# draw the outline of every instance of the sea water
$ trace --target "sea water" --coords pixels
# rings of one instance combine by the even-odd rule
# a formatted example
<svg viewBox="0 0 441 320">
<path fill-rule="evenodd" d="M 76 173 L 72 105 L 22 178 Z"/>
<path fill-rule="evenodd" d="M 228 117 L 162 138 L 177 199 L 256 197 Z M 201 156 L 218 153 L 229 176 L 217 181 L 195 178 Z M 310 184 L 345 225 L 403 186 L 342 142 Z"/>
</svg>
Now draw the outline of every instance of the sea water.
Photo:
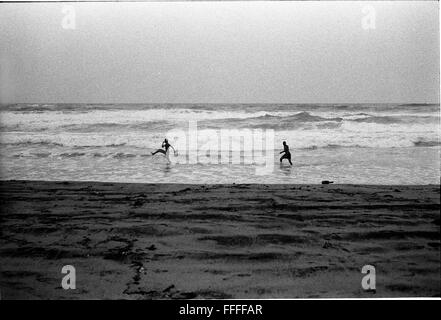
<svg viewBox="0 0 441 320">
<path fill-rule="evenodd" d="M 163 183 L 319 183 L 323 180 L 331 180 L 337 183 L 392 184 L 440 184 L 440 105 L 422 104 L 164 104 L 13 104 L 0 106 L 0 152 L 1 179 L 57 180 Z M 151 152 L 157 149 L 173 130 L 190 131 L 190 122 L 197 125 L 197 146 L 204 145 L 223 130 L 230 129 L 249 132 L 261 131 L 274 133 L 274 143 L 261 151 L 272 155 L 273 169 L 264 175 L 256 175 L 256 163 L 247 160 L 243 141 L 230 149 L 199 153 L 198 161 L 187 161 L 195 151 L 177 140 L 170 142 L 177 151 L 177 155 L 171 152 L 169 161 L 161 154 L 151 156 Z M 279 152 L 283 150 L 282 141 L 286 141 L 291 151 L 293 167 L 286 162 L 279 164 Z M 241 161 L 218 161 L 219 152 L 228 152 L 230 157 Z"/>
</svg>

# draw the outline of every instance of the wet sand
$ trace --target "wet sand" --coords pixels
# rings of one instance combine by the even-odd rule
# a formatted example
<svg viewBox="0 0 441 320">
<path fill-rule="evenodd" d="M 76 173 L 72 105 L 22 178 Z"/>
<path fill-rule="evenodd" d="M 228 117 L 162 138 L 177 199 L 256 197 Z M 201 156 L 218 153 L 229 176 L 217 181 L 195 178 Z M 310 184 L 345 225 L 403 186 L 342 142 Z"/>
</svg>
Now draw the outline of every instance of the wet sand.
<svg viewBox="0 0 441 320">
<path fill-rule="evenodd" d="M 4 181 L 0 185 L 1 202 L 0 227 L 0 291 L 2 299 L 171 299 L 250 298 L 393 297 L 404 296 L 425 297 L 440 296 L 440 185 L 416 186 L 329 185 L 211 185 L 133 184 L 82 182 Z M 376 291 L 363 291 L 361 267 L 368 264 L 376 267 Z M 73 265 L 76 270 L 76 290 L 61 289 L 63 265 Z"/>
</svg>

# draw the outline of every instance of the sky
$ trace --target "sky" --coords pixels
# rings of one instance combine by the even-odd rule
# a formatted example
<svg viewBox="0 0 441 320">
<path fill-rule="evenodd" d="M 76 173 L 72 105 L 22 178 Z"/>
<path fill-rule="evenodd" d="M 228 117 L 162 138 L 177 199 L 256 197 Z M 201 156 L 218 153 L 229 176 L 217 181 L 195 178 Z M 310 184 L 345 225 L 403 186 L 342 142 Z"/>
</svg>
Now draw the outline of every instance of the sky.
<svg viewBox="0 0 441 320">
<path fill-rule="evenodd" d="M 438 2 L 336 2 L 309 2 L 210 2 L 82 3 L 68 4 L 75 12 L 74 30 L 70 12 L 63 3 L 0 3 L 0 103 L 298 103 L 439 103 L 439 31 Z"/>
</svg>

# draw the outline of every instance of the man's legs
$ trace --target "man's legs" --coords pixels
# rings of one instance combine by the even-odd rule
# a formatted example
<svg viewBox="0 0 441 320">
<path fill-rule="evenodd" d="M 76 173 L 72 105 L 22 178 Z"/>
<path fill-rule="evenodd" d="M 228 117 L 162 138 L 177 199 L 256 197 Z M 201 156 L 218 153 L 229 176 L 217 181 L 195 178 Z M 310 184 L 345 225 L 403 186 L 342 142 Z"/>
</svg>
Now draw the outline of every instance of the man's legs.
<svg viewBox="0 0 441 320">
<path fill-rule="evenodd" d="M 287 159 L 289 161 L 290 165 L 292 165 L 291 158 L 290 154 L 289 156 L 285 154 L 280 158 L 280 162 L 281 164 L 283 159 Z"/>
<path fill-rule="evenodd" d="M 159 153 L 163 153 L 165 156 L 166 152 L 162 149 L 158 149 L 158 150 L 152 153 L 152 155 L 154 155 L 159 152 Z"/>
<path fill-rule="evenodd" d="M 283 159 L 287 159 L 286 153 L 285 155 L 284 153 L 280 159 L 280 162 L 281 164 Z"/>
</svg>

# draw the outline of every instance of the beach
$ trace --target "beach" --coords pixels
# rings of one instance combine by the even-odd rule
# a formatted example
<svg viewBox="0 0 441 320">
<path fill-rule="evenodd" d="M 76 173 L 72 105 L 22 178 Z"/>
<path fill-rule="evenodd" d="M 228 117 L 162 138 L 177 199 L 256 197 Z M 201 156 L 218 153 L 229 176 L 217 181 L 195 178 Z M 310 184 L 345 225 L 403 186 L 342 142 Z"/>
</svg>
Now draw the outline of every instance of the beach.
<svg viewBox="0 0 441 320">
<path fill-rule="evenodd" d="M 187 299 L 238 298 L 334 298 L 427 297 L 440 296 L 440 185 L 331 185 L 227 184 L 145 184 L 128 183 L 13 180 L 1 182 L 0 249 L 0 291 L 2 299 Z M 360 272 L 365 265 L 375 266 L 376 290 L 364 290 L 360 284 L 364 275 Z M 61 271 L 66 264 L 76 269 L 76 289 L 63 290 L 60 283 L 65 275 Z"/>
</svg>

